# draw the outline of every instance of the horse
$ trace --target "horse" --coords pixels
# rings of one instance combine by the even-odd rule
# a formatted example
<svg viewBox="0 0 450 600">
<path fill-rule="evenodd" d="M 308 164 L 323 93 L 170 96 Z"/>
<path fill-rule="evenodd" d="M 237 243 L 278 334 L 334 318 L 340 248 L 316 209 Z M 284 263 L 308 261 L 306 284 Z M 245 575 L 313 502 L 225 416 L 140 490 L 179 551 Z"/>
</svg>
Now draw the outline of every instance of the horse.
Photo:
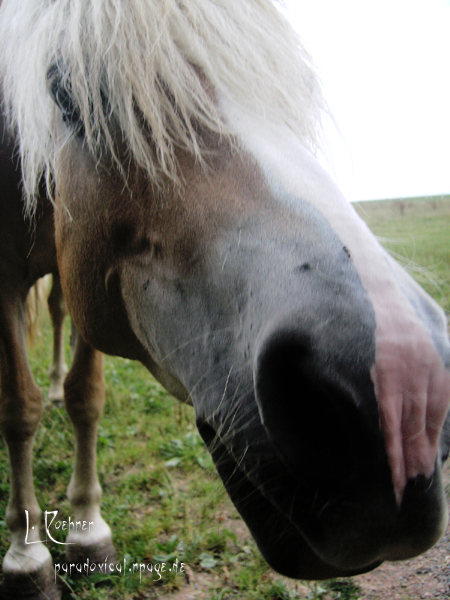
<svg viewBox="0 0 450 600">
<path fill-rule="evenodd" d="M 26 455 L 30 452 L 35 430 L 33 420 L 37 424 L 42 411 L 42 394 L 33 379 L 27 358 L 27 337 L 36 333 L 28 325 L 40 299 L 36 298 L 29 309 L 29 296 L 39 279 L 48 273 L 52 274 L 52 285 L 47 301 L 53 332 L 53 353 L 49 372 L 50 386 L 47 399 L 55 405 L 62 404 L 64 397 L 63 385 L 67 372 L 64 355 L 64 343 L 63 326 L 67 311 L 62 293 L 56 257 L 53 206 L 43 189 L 38 201 L 39 206 L 34 227 L 24 218 L 20 169 L 14 156 L 14 141 L 7 131 L 4 115 L 0 113 L 0 180 L 2 184 L 0 196 L 0 379 L 1 431 L 8 443 L 11 472 L 11 492 L 7 519 L 18 510 L 33 509 L 33 489 L 28 488 L 28 474 L 25 469 L 32 466 Z M 97 353 L 87 351 L 85 342 L 73 331 L 73 364 L 68 379 L 67 395 L 85 393 L 84 389 L 78 390 L 81 381 L 83 387 L 88 383 L 89 367 L 94 365 L 94 376 L 100 381 L 97 389 L 101 390 L 103 376 L 101 359 Z M 29 580 L 19 576 L 18 584 L 15 576 L 20 560 L 5 578 L 3 593 L 5 598 L 15 598 L 18 586 L 23 596 L 38 589 L 45 589 L 38 578 Z M 27 418 L 28 432 L 22 421 L 18 429 L 10 418 L 22 411 Z M 70 379 L 78 382 L 76 387 L 70 385 Z M 17 443 L 23 437 L 26 443 Z M 53 597 L 49 594 L 41 597 Z"/>
<path fill-rule="evenodd" d="M 8 123 L 18 141 L 28 213 L 36 219 L 36 197 L 43 180 L 55 203 L 55 236 L 61 285 L 69 312 L 89 349 L 141 361 L 172 395 L 194 406 L 196 423 L 227 491 L 269 565 L 289 578 L 324 579 L 367 572 L 387 560 L 407 559 L 426 551 L 441 537 L 448 520 L 440 469 L 449 452 L 450 349 L 444 312 L 381 247 L 317 159 L 325 103 L 311 59 L 272 0 L 17 0 L 3 0 L 0 10 L 0 71 Z M 4 576 L 13 578 L 20 598 L 20 581 L 31 580 L 50 585 L 51 556 L 39 537 L 40 517 L 30 478 L 30 455 L 18 464 L 11 447 L 19 454 L 29 448 L 38 417 L 24 408 L 19 414 L 2 410 L 2 429 L 23 489 L 19 506 L 15 481 L 6 520 L 13 540 L 3 563 Z M 95 433 L 102 406 L 101 392 L 65 399 L 77 436 L 74 476 L 67 492 L 78 520 L 96 522 L 88 537 L 68 535 L 72 556 L 111 550 L 111 533 L 100 513 L 100 489 L 95 473 Z M 22 542 L 33 530 L 35 545 Z"/>
</svg>

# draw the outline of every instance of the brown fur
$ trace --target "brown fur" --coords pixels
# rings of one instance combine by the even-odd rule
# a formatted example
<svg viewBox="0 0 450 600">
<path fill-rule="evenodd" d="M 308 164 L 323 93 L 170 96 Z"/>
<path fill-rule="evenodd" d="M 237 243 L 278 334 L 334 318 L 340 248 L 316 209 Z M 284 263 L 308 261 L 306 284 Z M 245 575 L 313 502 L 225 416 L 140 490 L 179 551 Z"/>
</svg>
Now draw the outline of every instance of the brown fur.
<svg viewBox="0 0 450 600">
<path fill-rule="evenodd" d="M 95 347 L 105 352 L 139 360 L 176 395 L 180 396 L 177 385 L 166 380 L 132 331 L 123 300 L 128 293 L 121 275 L 133 261 L 146 261 L 156 269 L 169 267 L 175 276 L 185 273 L 197 262 L 207 259 L 203 252 L 222 231 L 251 213 L 270 209 L 270 193 L 252 158 L 233 151 L 233 146 L 210 134 L 207 139 L 210 152 L 207 165 L 200 165 L 187 153 L 179 152 L 180 178 L 185 184 L 181 187 L 168 180 L 163 187 L 153 188 L 143 170 L 133 165 L 127 166 L 129 184 L 124 188 L 120 172 L 109 162 L 99 164 L 76 142 L 63 153 L 65 166 L 76 162 L 77 169 L 70 170 L 70 176 L 58 180 L 56 221 L 57 243 L 63 290 L 68 303 L 69 312 L 75 320 L 83 336 Z M 133 189 L 133 202 L 126 201 L 126 194 Z M 64 206 L 61 205 L 60 196 L 64 196 Z M 77 197 L 77 202 L 71 203 L 69 199 Z M 201 202 L 198 198 L 207 198 L 208 202 Z M 63 168 L 61 172 L 69 173 L 69 169 Z"/>
</svg>

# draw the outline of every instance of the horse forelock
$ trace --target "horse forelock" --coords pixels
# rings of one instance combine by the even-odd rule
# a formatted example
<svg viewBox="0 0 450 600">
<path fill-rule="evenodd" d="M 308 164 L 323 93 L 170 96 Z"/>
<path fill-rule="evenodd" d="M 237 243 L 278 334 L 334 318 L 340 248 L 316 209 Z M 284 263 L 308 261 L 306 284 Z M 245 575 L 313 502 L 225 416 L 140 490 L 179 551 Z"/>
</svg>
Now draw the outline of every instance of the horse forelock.
<svg viewBox="0 0 450 600">
<path fill-rule="evenodd" d="M 220 107 L 222 98 L 270 121 L 287 124 L 309 148 L 316 148 L 319 137 L 321 112 L 324 107 L 319 84 L 309 57 L 285 19 L 271 0 L 99 0 L 3 0 L 0 10 L 0 68 L 5 106 L 18 135 L 26 195 L 31 203 L 43 172 L 50 178 L 61 145 L 52 134 L 52 105 L 47 78 L 49 71 L 57 63 L 61 82 L 70 82 L 71 101 L 76 105 L 88 147 L 94 152 L 100 140 L 114 154 L 114 144 L 109 131 L 109 117 L 113 115 L 131 154 L 155 182 L 161 173 L 176 178 L 175 148 L 180 147 L 202 158 L 201 129 L 205 127 L 222 135 L 232 134 Z M 148 146 L 148 131 L 152 135 L 153 149 Z M 105 114 L 105 95 L 108 102 L 108 110 Z"/>
</svg>

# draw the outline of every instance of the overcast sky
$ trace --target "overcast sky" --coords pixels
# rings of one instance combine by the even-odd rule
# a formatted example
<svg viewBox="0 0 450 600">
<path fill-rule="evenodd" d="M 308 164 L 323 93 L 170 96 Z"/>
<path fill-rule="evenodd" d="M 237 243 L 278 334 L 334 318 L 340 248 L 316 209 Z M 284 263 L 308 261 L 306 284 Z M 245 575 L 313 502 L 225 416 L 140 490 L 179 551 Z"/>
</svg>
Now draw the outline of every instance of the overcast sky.
<svg viewBox="0 0 450 600">
<path fill-rule="evenodd" d="M 450 193 L 450 0 L 285 0 L 290 19 L 299 32 L 319 71 L 327 100 L 340 131 L 327 127 L 330 169 L 345 195 L 351 200 Z"/>
</svg>

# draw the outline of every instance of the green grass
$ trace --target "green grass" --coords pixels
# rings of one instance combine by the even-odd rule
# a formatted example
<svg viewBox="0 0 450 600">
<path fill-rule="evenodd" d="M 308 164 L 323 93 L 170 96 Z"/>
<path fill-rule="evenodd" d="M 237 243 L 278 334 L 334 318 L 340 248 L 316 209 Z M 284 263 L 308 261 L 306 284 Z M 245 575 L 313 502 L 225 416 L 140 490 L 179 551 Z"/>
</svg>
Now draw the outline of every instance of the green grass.
<svg viewBox="0 0 450 600">
<path fill-rule="evenodd" d="M 134 564 L 186 563 L 190 578 L 196 578 L 206 597 L 215 600 L 242 598 L 250 600 L 353 600 L 359 597 L 357 578 L 323 582 L 319 584 L 289 581 L 273 573 L 264 562 L 226 494 L 195 427 L 193 409 L 174 400 L 152 378 L 140 364 L 106 356 L 105 368 L 107 400 L 99 434 L 98 463 L 100 480 L 103 488 L 103 516 L 112 528 L 119 561 Z M 446 310 L 450 310 L 450 198 L 436 200 L 406 201 L 403 207 L 398 203 L 363 203 L 358 208 L 378 236 L 382 237 L 388 247 L 403 257 L 402 261 Z M 35 443 L 34 473 L 38 499 L 43 510 L 58 509 L 61 516 L 69 517 L 71 511 L 65 495 L 71 472 L 73 441 L 69 419 L 64 410 L 47 405 Z M 187 575 L 170 573 L 140 575 L 121 572 L 110 576 L 102 575 L 80 580 L 67 577 L 63 598 L 119 600 L 164 598 L 185 584 Z M 51 345 L 49 318 L 44 314 L 41 325 L 41 333 L 30 352 L 30 360 L 35 378 L 45 395 L 49 385 L 47 374 Z M 3 520 L 7 501 L 8 487 L 6 450 L 0 438 L 0 555 L 4 554 L 8 546 L 8 533 Z M 59 548 L 55 545 L 50 548 L 56 562 L 65 562 Z M 70 350 L 67 346 L 67 359 L 70 363 Z"/>
<path fill-rule="evenodd" d="M 379 238 L 381 242 L 400 262 L 430 295 L 434 297 L 446 311 L 450 311 L 450 196 L 428 198 L 404 199 L 392 201 L 364 202 L 355 205 L 358 212 L 367 223 L 370 228 Z"/>
</svg>

